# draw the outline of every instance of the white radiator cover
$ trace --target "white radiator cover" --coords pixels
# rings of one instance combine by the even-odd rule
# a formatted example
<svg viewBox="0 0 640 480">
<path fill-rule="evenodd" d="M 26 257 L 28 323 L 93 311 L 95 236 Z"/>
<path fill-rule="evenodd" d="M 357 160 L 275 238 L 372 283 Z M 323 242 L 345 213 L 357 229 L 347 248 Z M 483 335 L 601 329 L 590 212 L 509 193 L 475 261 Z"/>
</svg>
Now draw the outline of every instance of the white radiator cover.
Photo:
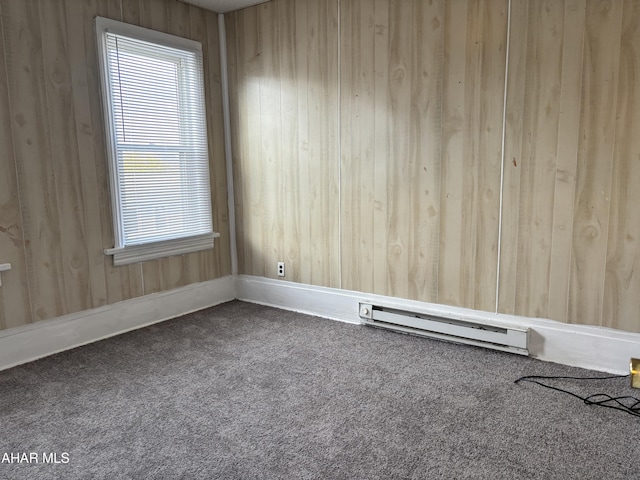
<svg viewBox="0 0 640 480">
<path fill-rule="evenodd" d="M 398 332 L 418 335 L 478 346 L 525 355 L 528 355 L 528 328 L 519 328 L 491 322 L 482 322 L 432 316 L 427 314 L 396 309 L 374 304 L 360 302 L 360 316 L 365 325 L 393 330 Z"/>
</svg>

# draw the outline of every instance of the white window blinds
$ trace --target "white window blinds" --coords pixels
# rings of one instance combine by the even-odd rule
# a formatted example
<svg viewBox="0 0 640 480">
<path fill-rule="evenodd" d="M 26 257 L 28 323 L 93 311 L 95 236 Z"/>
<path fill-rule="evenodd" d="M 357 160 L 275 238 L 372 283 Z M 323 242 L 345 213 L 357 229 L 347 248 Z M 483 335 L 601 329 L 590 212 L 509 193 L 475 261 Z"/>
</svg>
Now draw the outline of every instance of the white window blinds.
<svg viewBox="0 0 640 480">
<path fill-rule="evenodd" d="M 114 220 L 116 236 L 116 250 L 127 248 L 146 245 L 188 239 L 189 251 L 193 251 L 192 245 L 213 246 L 213 237 L 206 120 L 204 100 L 202 55 L 199 48 L 186 48 L 182 43 L 199 47 L 197 43 L 182 39 L 179 46 L 172 45 L 177 37 L 151 32 L 160 42 L 144 38 L 150 31 L 103 19 L 97 19 L 97 28 L 106 23 L 102 33 L 103 84 L 112 158 L 112 191 L 114 198 Z M 164 245 L 152 257 L 135 255 L 131 262 L 175 253 Z M 179 243 L 177 253 L 184 253 L 184 244 Z M 125 33 L 119 32 L 118 24 L 124 26 Z"/>
</svg>

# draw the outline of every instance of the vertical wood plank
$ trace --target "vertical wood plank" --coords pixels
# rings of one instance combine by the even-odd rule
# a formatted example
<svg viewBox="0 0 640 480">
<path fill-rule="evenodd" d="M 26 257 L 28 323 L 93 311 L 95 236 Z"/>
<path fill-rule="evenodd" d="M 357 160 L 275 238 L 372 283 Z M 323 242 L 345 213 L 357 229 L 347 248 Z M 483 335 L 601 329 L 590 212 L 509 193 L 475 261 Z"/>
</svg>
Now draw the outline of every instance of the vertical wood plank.
<svg viewBox="0 0 640 480">
<path fill-rule="evenodd" d="M 582 69 L 584 28 L 586 0 L 567 0 L 565 4 L 562 64 L 562 80 L 560 96 L 559 130 L 558 137 L 553 222 L 549 291 L 549 318 L 561 321 L 567 321 L 573 228 L 573 221 L 578 152 L 582 82 Z"/>
<path fill-rule="evenodd" d="M 190 5 L 176 0 L 162 0 L 167 10 L 168 28 L 168 33 L 185 38 L 191 38 L 190 23 Z"/>
<path fill-rule="evenodd" d="M 499 312 L 566 320 L 576 170 L 580 111 L 585 1 L 569 0 L 565 2 L 512 2 L 512 42 L 510 48 L 505 157 L 505 175 L 503 195 L 503 215 L 499 305 Z"/>
<path fill-rule="evenodd" d="M 337 57 L 337 0 L 324 0 L 308 4 L 309 43 L 308 54 L 309 85 L 308 89 L 309 133 L 309 152 L 310 182 L 308 190 L 311 196 L 309 205 L 311 222 L 311 284 L 335 287 L 340 285 L 339 270 L 339 230 L 338 226 L 339 210 L 338 192 L 339 184 L 339 167 L 337 128 L 338 117 L 337 100 Z"/>
<path fill-rule="evenodd" d="M 238 244 L 238 263 L 239 273 L 251 274 L 251 254 L 252 250 L 250 244 L 251 213 L 250 192 L 248 185 L 250 175 L 248 166 L 249 158 L 249 144 L 246 140 L 248 120 L 247 97 L 248 80 L 246 76 L 246 64 L 244 60 L 244 56 L 246 37 L 244 33 L 244 10 L 233 13 L 226 25 L 228 26 L 232 23 L 234 29 L 228 32 L 228 41 L 234 42 L 232 48 L 235 53 L 234 62 L 230 64 L 230 79 L 234 77 L 235 81 L 230 83 L 230 93 L 235 91 L 235 95 L 230 95 L 230 105 L 232 124 L 234 182 L 236 200 L 236 232 Z M 233 33 L 235 37 L 229 37 Z"/>
<path fill-rule="evenodd" d="M 12 270 L 2 274 L 3 285 L 0 289 L 0 329 L 15 327 L 29 323 L 32 319 L 28 286 L 24 236 L 20 207 L 20 202 L 11 121 L 9 97 L 9 87 L 7 83 L 7 74 L 4 39 L 5 35 L 5 15 L 0 4 L 0 192 L 0 263 L 11 263 Z"/>
<path fill-rule="evenodd" d="M 640 203 L 640 140 L 638 136 L 640 125 L 640 5 L 636 1 L 626 0 L 624 4 L 621 38 L 616 124 L 613 163 L 613 174 L 604 297 L 603 325 L 629 331 L 640 332 L 640 323 L 637 316 L 640 309 L 640 217 L 637 210 Z"/>
<path fill-rule="evenodd" d="M 411 176 L 410 165 L 417 159 L 410 157 L 409 145 L 410 113 L 411 106 L 410 89 L 410 67 L 412 46 L 410 40 L 413 33 L 411 2 L 391 0 L 389 4 L 389 103 L 392 120 L 388 125 L 389 147 L 389 154 L 394 161 L 389 163 L 388 192 L 388 204 L 387 233 L 388 237 L 387 258 L 389 277 L 389 295 L 402 297 L 408 294 L 409 254 L 409 231 L 406 196 L 411 194 Z"/>
<path fill-rule="evenodd" d="M 123 21 L 135 25 L 141 25 L 140 3 L 139 0 L 122 0 L 122 13 Z"/>
<path fill-rule="evenodd" d="M 443 303 L 491 311 L 495 308 L 496 290 L 497 242 L 500 186 L 501 134 L 502 127 L 507 14 L 507 2 L 478 1 L 448 2 L 445 14 L 445 71 L 444 80 L 442 173 L 439 299 Z"/>
<path fill-rule="evenodd" d="M 583 91 L 575 206 L 572 265 L 568 316 L 568 320 L 573 323 L 600 325 L 602 320 L 604 283 L 610 199 L 611 192 L 613 143 L 615 131 L 615 115 L 620 39 L 619 31 L 622 25 L 622 2 L 593 1 L 587 2 L 583 78 Z"/>
<path fill-rule="evenodd" d="M 527 316 L 548 317 L 549 284 L 556 168 L 556 151 L 558 140 L 558 128 L 561 81 L 563 18 L 563 2 L 549 1 L 530 3 L 529 19 L 535 26 L 529 30 L 528 54 L 531 59 L 545 59 L 536 63 L 530 62 L 525 89 L 524 133 L 527 137 L 522 142 L 521 194 L 519 218 L 520 230 L 527 233 L 521 236 L 518 247 L 518 270 L 516 304 L 516 312 Z"/>
<path fill-rule="evenodd" d="M 341 76 L 340 80 L 341 88 L 341 100 L 340 122 L 341 126 L 340 139 L 340 146 L 341 156 L 340 160 L 341 176 L 340 193 L 341 199 L 340 212 L 341 218 L 356 218 L 351 222 L 343 223 L 340 240 L 342 247 L 340 260 L 342 267 L 341 281 L 343 289 L 360 290 L 358 279 L 359 263 L 353 254 L 354 250 L 354 234 L 360 223 L 354 213 L 354 193 L 351 185 L 353 161 L 352 141 L 354 137 L 352 130 L 353 100 L 355 80 L 353 74 L 359 63 L 360 57 L 352 58 L 360 23 L 355 21 L 357 8 L 360 2 L 354 1 L 352 2 L 341 2 L 341 23 L 340 27 L 341 43 Z"/>
<path fill-rule="evenodd" d="M 431 302 L 437 302 L 438 283 L 439 227 L 441 158 L 440 143 L 442 126 L 441 121 L 442 97 L 441 93 L 443 65 L 443 26 L 444 2 L 414 2 L 412 16 L 414 22 L 413 35 L 411 82 L 411 107 L 410 148 L 416 151 L 409 156 L 416 159 L 411 167 L 412 193 L 408 206 L 411 213 L 409 224 L 410 232 L 409 255 L 409 298 Z"/>
<path fill-rule="evenodd" d="M 282 153 L 282 159 L 280 171 L 282 186 L 282 221 L 283 243 L 281 255 L 282 260 L 286 262 L 286 280 L 300 282 L 301 272 L 300 247 L 301 243 L 299 226 L 300 222 L 300 203 L 301 189 L 298 183 L 300 159 L 297 154 L 299 141 L 297 116 L 298 112 L 298 98 L 300 94 L 300 87 L 297 76 L 296 51 L 299 47 L 296 41 L 296 2 L 279 2 L 277 10 L 277 17 L 276 21 L 279 29 L 278 44 L 277 48 L 280 55 L 279 69 L 281 106 L 280 133 L 280 142 Z M 286 162 L 285 152 L 292 152 L 290 161 Z"/>
<path fill-rule="evenodd" d="M 93 305 L 90 289 L 89 265 L 86 228 L 80 164 L 68 44 L 66 36 L 67 29 L 65 0 L 53 0 L 39 4 L 40 24 L 42 35 L 42 45 L 47 117 L 50 139 L 49 144 L 55 187 L 60 250 L 58 254 L 62 267 L 57 273 L 64 282 L 63 312 L 68 313 L 90 309 Z"/>
<path fill-rule="evenodd" d="M 475 308 L 477 303 L 478 285 L 477 281 L 480 271 L 478 263 L 481 254 L 480 249 L 481 235 L 480 229 L 482 206 L 478 204 L 481 193 L 483 152 L 483 143 L 486 126 L 482 122 L 484 99 L 490 97 L 490 92 L 484 91 L 483 72 L 484 67 L 482 51 L 485 43 L 484 30 L 487 20 L 482 2 L 469 0 L 465 28 L 467 32 L 465 51 L 465 88 L 463 100 L 465 105 L 465 116 L 463 120 L 463 166 L 459 180 L 462 184 L 461 232 L 463 240 L 461 255 L 461 270 L 459 280 L 464 306 Z M 480 280 L 487 283 L 491 283 L 491 276 Z"/>
<path fill-rule="evenodd" d="M 107 13 L 108 17 L 120 21 L 124 21 L 123 17 L 123 9 L 122 4 L 123 0 L 104 0 L 106 1 Z"/>
<path fill-rule="evenodd" d="M 461 283 L 463 244 L 474 240 L 462 234 L 463 183 L 462 176 L 464 169 L 463 149 L 464 145 L 464 120 L 466 115 L 465 94 L 465 65 L 467 38 L 467 1 L 445 3 L 445 26 L 442 125 L 441 201 L 438 296 L 439 303 L 457 306 L 467 305 L 468 301 Z"/>
<path fill-rule="evenodd" d="M 244 44 L 240 52 L 245 68 L 246 81 L 245 90 L 245 115 L 246 123 L 243 129 L 243 140 L 248 146 L 245 158 L 247 161 L 245 170 L 248 180 L 245 186 L 245 190 L 248 194 L 245 198 L 245 207 L 249 207 L 249 216 L 245 218 L 247 235 L 249 240 L 245 253 L 250 274 L 261 276 L 265 276 L 263 244 L 264 233 L 262 226 L 262 221 L 264 210 L 262 199 L 264 194 L 262 179 L 263 173 L 261 152 L 262 138 L 263 134 L 260 127 L 261 110 L 260 93 L 260 79 L 263 74 L 262 50 L 258 34 L 258 20 L 256 8 L 249 8 L 242 13 L 242 27 Z"/>
<path fill-rule="evenodd" d="M 351 224 L 355 227 L 352 246 L 346 255 L 353 260 L 346 270 L 352 277 L 352 283 L 358 291 L 386 293 L 387 278 L 384 285 L 377 286 L 374 282 L 374 270 L 378 264 L 384 264 L 388 272 L 387 251 L 383 251 L 379 257 L 375 257 L 376 228 L 387 231 L 387 216 L 384 217 L 379 225 L 375 225 L 375 184 L 372 180 L 375 169 L 376 147 L 376 138 L 379 134 L 385 142 L 389 142 L 387 122 L 382 131 L 376 131 L 375 115 L 376 101 L 376 81 L 375 58 L 377 54 L 377 46 L 375 42 L 376 30 L 380 28 L 389 36 L 389 21 L 382 25 L 376 23 L 376 4 L 372 7 L 371 2 L 361 1 L 357 3 L 357 17 L 352 25 L 355 33 L 353 47 L 349 59 L 354 65 L 351 81 L 354 89 L 353 107 L 354 111 L 351 119 L 352 131 L 348 134 L 355 147 L 352 156 L 352 171 L 344 178 L 353 178 L 350 183 L 353 207 L 345 218 L 352 218 Z M 383 97 L 385 102 L 388 102 L 389 83 L 385 82 Z M 384 78 L 389 79 L 389 62 L 384 65 Z M 384 10 L 389 13 L 389 7 L 385 4 Z M 388 52 L 388 45 L 384 45 L 384 49 Z M 343 227 L 348 230 L 348 224 Z M 384 192 L 388 191 L 385 185 Z"/>
<path fill-rule="evenodd" d="M 309 77 L 307 48 L 309 40 L 309 29 L 308 2 L 295 2 L 295 43 L 296 87 L 298 91 L 297 106 L 297 120 L 298 142 L 296 150 L 298 158 L 298 177 L 291 180 L 297 184 L 296 192 L 298 196 L 300 241 L 299 250 L 300 254 L 299 281 L 307 284 L 311 283 L 312 258 L 311 239 L 311 224 L 309 198 L 307 186 L 310 180 L 310 169 L 309 165 L 310 153 L 310 138 L 308 108 L 308 85 Z"/>
<path fill-rule="evenodd" d="M 163 32 L 168 32 L 168 22 L 167 9 L 164 3 L 164 0 L 159 1 L 157 0 L 140 0 L 139 13 L 139 17 L 140 25 L 149 28 Z"/>
<path fill-rule="evenodd" d="M 262 142 L 260 146 L 262 175 L 261 179 L 264 195 L 261 201 L 263 205 L 263 214 L 261 220 L 263 235 L 262 251 L 264 259 L 263 270 L 266 277 L 277 278 L 276 263 L 283 259 L 284 244 L 282 218 L 283 196 L 281 136 L 281 92 L 280 85 L 283 79 L 279 78 L 280 64 L 278 13 L 279 5 L 283 2 L 268 2 L 258 6 L 258 29 L 260 36 L 262 67 L 259 87 L 260 105 L 260 116 L 259 120 L 262 130 Z M 288 155 L 287 161 L 292 163 L 291 151 Z"/>
<path fill-rule="evenodd" d="M 246 243 L 245 234 L 246 214 L 244 210 L 244 168 L 242 163 L 245 144 L 239 140 L 240 126 L 240 111 L 241 99 L 244 95 L 239 79 L 243 77 L 239 72 L 243 65 L 238 60 L 238 44 L 242 41 L 236 27 L 238 20 L 238 14 L 234 12 L 225 15 L 225 23 L 227 50 L 229 89 L 230 115 L 234 196 L 234 205 L 236 224 L 236 241 L 238 268 L 238 273 L 246 273 L 245 256 L 245 247 Z"/>
<path fill-rule="evenodd" d="M 46 121 L 46 98 L 42 46 L 38 7 L 35 2 L 12 2 L 3 4 L 4 31 L 9 87 L 10 107 L 18 181 L 20 193 L 28 273 L 34 321 L 51 318 L 65 313 L 65 295 L 63 271 L 61 257 L 60 232 L 55 175 L 51 154 L 49 126 Z"/>
<path fill-rule="evenodd" d="M 342 210 L 341 217 L 350 220 L 343 223 L 342 234 L 343 288 L 367 292 L 374 292 L 373 275 L 374 265 L 381 260 L 373 257 L 373 244 L 375 240 L 373 212 L 374 204 L 374 186 L 372 179 L 375 155 L 375 118 L 373 114 L 375 101 L 374 46 L 374 14 L 369 2 L 343 2 L 342 28 L 341 103 L 343 109 L 341 127 L 342 158 L 341 167 L 341 182 Z M 380 133 L 386 138 L 386 130 Z"/>
<path fill-rule="evenodd" d="M 151 16 L 150 12 L 152 8 L 148 0 L 138 0 L 138 5 L 139 25 L 144 27 L 149 28 L 146 23 Z"/>
<path fill-rule="evenodd" d="M 511 163 L 505 163 L 505 195 L 503 199 L 504 211 L 503 217 L 504 249 L 517 249 L 517 260 L 514 265 L 511 258 L 502 258 L 501 269 L 506 275 L 500 280 L 507 283 L 506 288 L 515 290 L 515 303 L 508 308 L 518 314 L 547 318 L 548 312 L 550 265 L 553 225 L 554 198 L 562 74 L 562 52 L 564 2 L 548 1 L 523 4 L 515 3 L 515 19 L 526 18 L 527 24 L 523 26 L 511 25 L 516 37 L 526 32 L 526 47 L 519 46 L 517 38 L 512 56 L 516 67 L 523 61 L 517 57 L 523 54 L 527 67 L 524 76 L 521 68 L 516 70 L 518 82 L 510 82 L 511 96 L 508 101 L 520 96 L 521 102 L 507 106 L 510 118 L 521 117 L 522 121 L 518 138 L 514 129 L 509 129 L 511 136 L 506 139 L 505 158 L 511 158 Z M 516 11 L 524 6 L 528 10 L 526 16 Z M 513 232 L 521 232 L 513 244 Z M 519 197 L 514 203 L 512 191 Z M 501 306 L 505 305 L 506 298 L 502 298 Z"/>
<path fill-rule="evenodd" d="M 210 273 L 203 272 L 206 276 L 201 281 L 231 274 L 231 260 L 230 233 L 226 157 L 224 138 L 224 122 L 223 115 L 218 23 L 216 14 L 207 12 L 205 16 L 206 20 L 204 26 L 206 33 L 206 40 L 203 35 L 203 42 L 206 46 L 206 53 L 208 72 L 206 79 L 206 92 L 208 96 L 208 127 L 211 131 L 209 138 L 211 185 L 214 220 L 214 227 L 220 234 L 220 238 L 216 240 L 216 246 L 214 251 L 202 252 L 200 262 L 205 262 L 209 265 Z M 202 14 L 192 8 L 192 19 Z"/>
<path fill-rule="evenodd" d="M 529 2 L 525 0 L 511 0 L 511 20 L 507 93 L 505 117 L 504 176 L 502 193 L 503 199 L 500 262 L 500 278 L 498 296 L 498 311 L 502 313 L 514 314 L 516 305 L 519 229 L 521 172 L 523 167 L 522 145 L 525 140 L 523 116 L 525 108 L 525 89 L 529 63 L 527 58 L 529 29 Z"/>
<path fill-rule="evenodd" d="M 373 276 L 370 291 L 374 292 L 385 293 L 389 291 L 389 269 L 386 259 L 388 247 L 388 238 L 386 234 L 386 229 L 388 213 L 388 197 L 387 182 L 389 155 L 389 139 L 387 133 L 387 128 L 389 105 L 388 91 L 389 77 L 389 6 L 387 0 L 375 0 L 374 5 L 373 69 L 374 73 L 374 97 L 373 110 L 374 132 L 373 185 L 373 216 L 372 229 L 369 233 L 373 238 Z M 358 55 L 355 51 L 352 55 Z"/>
<path fill-rule="evenodd" d="M 325 199 L 325 211 L 332 212 L 325 230 L 329 234 L 325 245 L 326 255 L 333 260 L 327 265 L 323 264 L 324 279 L 323 284 L 329 287 L 340 287 L 341 282 L 340 273 L 340 224 L 340 206 L 339 197 L 340 193 L 339 122 L 339 73 L 338 54 L 339 44 L 338 39 L 339 19 L 338 0 L 326 0 L 326 26 L 324 30 L 323 38 L 327 48 L 327 64 L 324 70 L 327 72 L 326 83 L 326 88 L 328 100 L 326 104 L 327 109 L 325 114 L 329 120 L 326 139 L 326 150 L 325 157 L 327 161 L 325 165 L 328 188 Z"/>
<path fill-rule="evenodd" d="M 504 74 L 506 59 L 507 1 L 482 0 L 472 3 L 471 14 L 468 18 L 468 52 L 473 54 L 467 61 L 467 117 L 466 125 L 468 138 L 465 147 L 465 158 L 476 158 L 464 173 L 467 197 L 466 205 L 476 205 L 473 209 L 463 208 L 463 216 L 467 222 L 467 231 L 475 237 L 474 249 L 465 249 L 463 256 L 474 265 L 466 277 L 469 306 L 481 310 L 490 311 L 495 310 L 496 298 L 497 254 L 499 211 L 501 153 L 502 149 L 501 138 L 504 97 Z M 470 221 L 474 215 L 476 220 Z M 471 176 L 477 177 L 472 181 Z"/>
</svg>

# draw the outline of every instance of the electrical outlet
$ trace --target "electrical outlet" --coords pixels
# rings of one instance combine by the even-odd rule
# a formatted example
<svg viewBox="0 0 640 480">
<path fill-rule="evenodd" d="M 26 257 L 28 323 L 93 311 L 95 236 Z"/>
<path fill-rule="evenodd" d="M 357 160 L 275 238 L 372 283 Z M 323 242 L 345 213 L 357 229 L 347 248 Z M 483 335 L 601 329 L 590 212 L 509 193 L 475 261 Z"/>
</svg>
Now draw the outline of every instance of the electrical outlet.
<svg viewBox="0 0 640 480">
<path fill-rule="evenodd" d="M 285 263 L 283 262 L 277 262 L 277 275 L 280 277 L 284 277 L 285 275 Z"/>
</svg>

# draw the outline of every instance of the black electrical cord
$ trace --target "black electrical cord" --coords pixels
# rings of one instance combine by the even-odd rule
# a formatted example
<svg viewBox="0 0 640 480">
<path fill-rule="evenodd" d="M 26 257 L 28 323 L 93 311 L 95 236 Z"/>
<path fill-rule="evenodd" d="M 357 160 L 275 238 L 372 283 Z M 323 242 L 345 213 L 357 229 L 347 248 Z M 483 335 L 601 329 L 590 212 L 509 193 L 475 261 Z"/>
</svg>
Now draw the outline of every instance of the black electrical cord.
<svg viewBox="0 0 640 480">
<path fill-rule="evenodd" d="M 623 396 L 613 397 L 605 393 L 598 393 L 584 397 L 569 391 L 543 383 L 537 380 L 553 380 L 558 379 L 581 380 L 603 380 L 621 378 L 629 378 L 629 375 L 622 375 L 599 377 L 581 377 L 559 376 L 539 376 L 534 375 L 530 376 L 524 376 L 517 379 L 514 383 L 518 383 L 524 381 L 536 384 L 544 387 L 553 390 L 570 395 L 581 400 L 587 405 L 593 405 L 622 411 L 638 417 L 640 417 L 640 399 L 629 396 Z"/>
</svg>

